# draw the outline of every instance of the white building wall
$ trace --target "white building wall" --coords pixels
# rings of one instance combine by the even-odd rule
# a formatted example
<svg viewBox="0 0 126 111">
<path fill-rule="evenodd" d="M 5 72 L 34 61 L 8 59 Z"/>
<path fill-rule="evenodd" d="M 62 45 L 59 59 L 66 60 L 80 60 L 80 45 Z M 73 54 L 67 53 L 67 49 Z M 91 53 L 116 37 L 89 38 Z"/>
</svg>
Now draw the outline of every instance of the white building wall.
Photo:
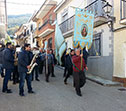
<svg viewBox="0 0 126 111">
<path fill-rule="evenodd" d="M 65 41 L 67 44 L 67 50 L 69 48 L 73 49 L 73 39 L 72 41 L 73 36 L 70 37 L 65 39 Z"/>
<path fill-rule="evenodd" d="M 64 3 L 62 7 L 61 5 L 61 7 L 57 12 L 57 20 L 58 24 L 61 24 L 63 22 L 62 19 L 62 13 L 65 12 L 63 11 L 67 9 L 68 11 L 68 18 L 69 18 L 75 14 L 75 7 L 82 8 L 83 9 L 86 5 L 87 7 L 87 0 L 78 0 L 80 1 L 76 0 L 68 0 L 68 2 Z"/>
</svg>

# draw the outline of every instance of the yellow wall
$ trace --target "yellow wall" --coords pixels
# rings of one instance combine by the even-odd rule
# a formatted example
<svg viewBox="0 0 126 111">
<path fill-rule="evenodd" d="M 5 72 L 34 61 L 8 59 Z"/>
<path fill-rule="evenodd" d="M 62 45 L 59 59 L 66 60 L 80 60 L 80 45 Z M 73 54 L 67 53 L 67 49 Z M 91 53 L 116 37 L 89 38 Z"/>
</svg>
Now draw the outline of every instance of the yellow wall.
<svg viewBox="0 0 126 111">
<path fill-rule="evenodd" d="M 126 56 L 126 44 L 125 46 L 126 42 L 125 44 L 126 40 L 126 28 L 124 29 L 122 29 L 114 32 L 114 75 L 112 76 L 116 77 L 125 78 L 126 76 L 126 72 L 125 74 L 126 70 L 126 66 L 125 62 Z M 120 24 L 120 0 L 114 0 L 114 16 L 116 17 L 116 21 L 114 25 L 114 29 L 117 29 L 125 25 Z"/>
</svg>

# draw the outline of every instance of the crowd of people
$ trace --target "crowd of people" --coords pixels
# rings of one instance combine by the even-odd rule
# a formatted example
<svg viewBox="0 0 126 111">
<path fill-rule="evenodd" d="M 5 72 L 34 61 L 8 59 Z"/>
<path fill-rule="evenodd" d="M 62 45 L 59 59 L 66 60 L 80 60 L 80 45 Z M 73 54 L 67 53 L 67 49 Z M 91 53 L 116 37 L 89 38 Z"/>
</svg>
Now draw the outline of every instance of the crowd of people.
<svg viewBox="0 0 126 111">
<path fill-rule="evenodd" d="M 25 96 L 24 93 L 24 89 L 25 79 L 26 81 L 29 95 L 30 94 L 34 94 L 35 92 L 33 91 L 32 84 L 31 84 L 34 79 L 34 75 L 36 81 L 40 81 L 39 76 L 39 74 L 43 74 L 44 73 L 43 69 L 45 68 L 45 81 L 48 82 L 49 82 L 49 77 L 55 77 L 54 71 L 54 67 L 57 62 L 55 58 L 55 56 L 52 49 L 47 49 L 45 50 L 41 48 L 40 49 L 36 48 L 32 50 L 30 44 L 24 44 L 24 46 L 20 50 L 16 50 L 21 46 L 14 46 L 10 43 L 12 42 L 8 42 L 5 47 L 1 42 L 0 45 L 0 73 L 2 78 L 3 76 L 3 83 L 2 92 L 5 93 L 12 93 L 12 90 L 8 88 L 8 84 L 9 80 L 13 80 L 13 84 L 15 84 L 19 83 L 19 95 L 21 96 Z M 84 47 L 83 52 L 81 52 L 80 48 L 74 49 L 76 50 L 72 49 L 69 48 L 65 53 L 63 57 L 64 59 L 64 68 L 65 66 L 64 72 L 64 76 L 63 74 L 64 80 L 64 84 L 67 85 L 67 80 L 72 74 L 74 83 L 73 86 L 75 87 L 76 93 L 78 96 L 82 96 L 80 88 L 85 84 L 86 80 L 85 73 L 85 69 L 88 70 L 87 65 L 87 60 L 88 54 Z M 33 64 L 36 63 L 36 65 Z"/>
</svg>

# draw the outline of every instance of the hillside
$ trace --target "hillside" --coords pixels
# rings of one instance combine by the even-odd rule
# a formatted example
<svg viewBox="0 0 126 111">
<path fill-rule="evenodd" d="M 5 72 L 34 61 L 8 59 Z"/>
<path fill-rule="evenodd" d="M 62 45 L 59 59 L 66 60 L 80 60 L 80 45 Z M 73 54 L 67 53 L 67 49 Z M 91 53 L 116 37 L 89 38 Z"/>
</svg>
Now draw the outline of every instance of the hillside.
<svg viewBox="0 0 126 111">
<path fill-rule="evenodd" d="M 8 27 L 7 31 L 9 35 L 13 35 L 16 30 L 18 29 L 21 24 L 27 23 L 29 19 L 31 16 L 31 14 L 27 14 L 23 15 L 9 15 L 8 18 Z"/>
</svg>

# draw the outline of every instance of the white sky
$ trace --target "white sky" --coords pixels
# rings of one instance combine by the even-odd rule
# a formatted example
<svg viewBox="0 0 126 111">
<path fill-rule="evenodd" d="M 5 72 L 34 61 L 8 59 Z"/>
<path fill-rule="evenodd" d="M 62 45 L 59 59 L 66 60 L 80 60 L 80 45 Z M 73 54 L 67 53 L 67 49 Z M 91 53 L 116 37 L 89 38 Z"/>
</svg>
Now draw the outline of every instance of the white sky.
<svg viewBox="0 0 126 111">
<path fill-rule="evenodd" d="M 38 10 L 45 0 L 19 0 L 21 1 L 17 0 L 6 0 L 7 2 L 7 14 L 10 15 L 14 15 L 25 14 L 32 13 L 30 14 L 34 13 L 35 10 Z M 60 2 L 63 0 L 54 0 Z M 24 4 L 30 4 L 28 5 L 22 5 Z M 36 4 L 40 4 L 39 5 L 35 5 Z M 33 4 L 34 4 L 34 5 L 30 5 Z"/>
</svg>

